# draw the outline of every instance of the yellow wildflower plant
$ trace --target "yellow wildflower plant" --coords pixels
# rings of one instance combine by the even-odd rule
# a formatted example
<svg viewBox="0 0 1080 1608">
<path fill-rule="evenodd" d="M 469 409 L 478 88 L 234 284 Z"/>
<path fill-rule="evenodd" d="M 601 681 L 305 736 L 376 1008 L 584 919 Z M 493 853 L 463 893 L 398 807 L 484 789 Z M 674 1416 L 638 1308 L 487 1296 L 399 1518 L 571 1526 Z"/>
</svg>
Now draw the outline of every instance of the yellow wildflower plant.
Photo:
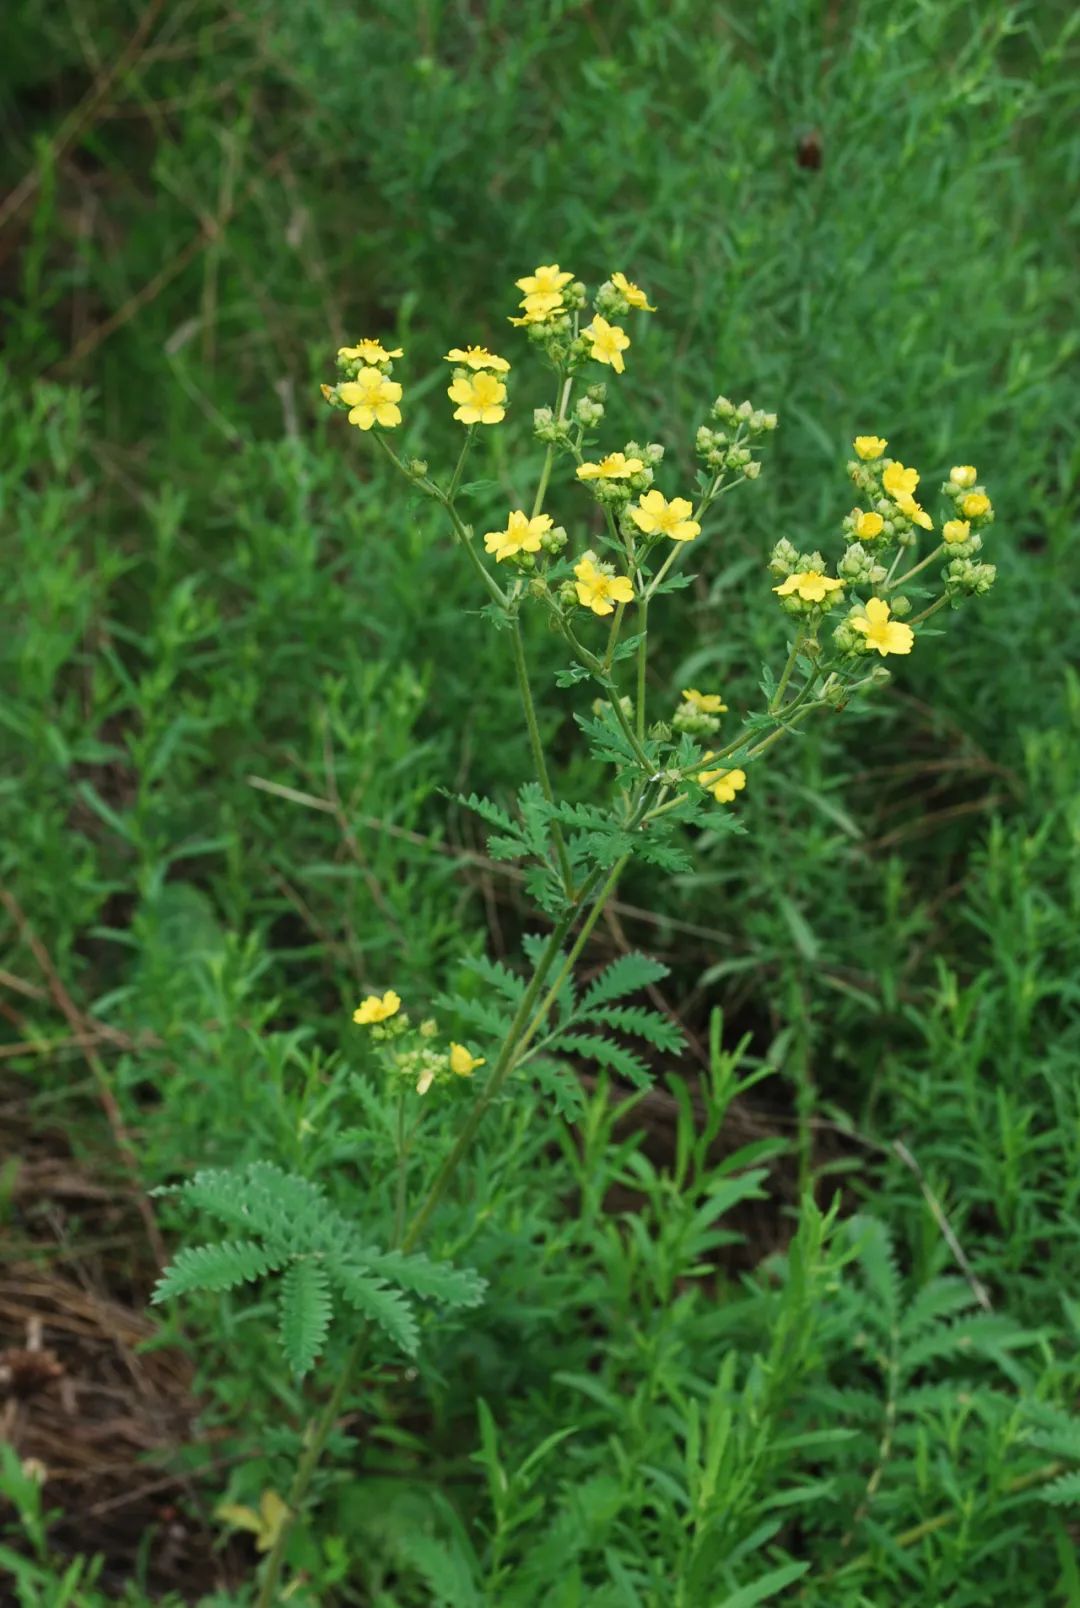
<svg viewBox="0 0 1080 1608">
<path fill-rule="evenodd" d="M 861 541 L 876 539 L 882 532 L 884 528 L 884 520 L 881 514 L 875 511 L 864 511 L 859 508 L 855 508 L 852 513 L 852 529 L 855 536 Z"/>
<path fill-rule="evenodd" d="M 469 346 L 464 348 L 452 348 L 443 360 L 468 367 L 473 370 L 490 370 L 500 373 L 509 372 L 511 365 L 506 359 L 479 346 Z"/>
<path fill-rule="evenodd" d="M 721 696 L 717 694 L 705 694 L 694 688 L 682 690 L 681 696 L 684 701 L 692 706 L 698 713 L 712 715 L 728 712 L 728 707 L 722 700 Z"/>
<path fill-rule="evenodd" d="M 594 360 L 612 367 L 616 373 L 623 374 L 625 367 L 623 353 L 631 344 L 630 339 L 620 327 L 609 323 L 600 314 L 596 314 L 590 324 L 580 332 L 591 344 L 591 355 Z"/>
<path fill-rule="evenodd" d="M 454 419 L 466 425 L 492 425 L 500 423 L 505 417 L 505 404 L 507 393 L 505 384 L 494 375 L 485 371 L 480 371 L 470 376 L 462 375 L 456 378 L 448 389 L 448 397 L 458 405 L 454 414 Z"/>
<path fill-rule="evenodd" d="M 626 604 L 632 602 L 634 597 L 633 584 L 628 577 L 615 575 L 609 571 L 598 567 L 593 559 L 585 557 L 575 567 L 577 601 L 581 606 L 591 609 L 598 617 L 613 614 L 615 604 Z"/>
<path fill-rule="evenodd" d="M 965 490 L 970 489 L 977 482 L 977 468 L 973 465 L 960 465 L 951 467 L 949 478 L 953 486 Z"/>
<path fill-rule="evenodd" d="M 896 501 L 901 497 L 913 495 L 919 483 L 920 477 L 915 469 L 906 467 L 898 461 L 890 461 L 884 470 L 882 477 L 882 484 L 885 491 Z"/>
<path fill-rule="evenodd" d="M 585 462 L 579 465 L 576 472 L 577 478 L 582 480 L 601 479 L 617 479 L 628 478 L 643 471 L 645 467 L 643 460 L 637 457 L 627 457 L 621 450 L 609 454 L 597 462 Z"/>
<path fill-rule="evenodd" d="M 657 490 L 650 490 L 641 496 L 637 506 L 629 509 L 630 517 L 638 528 L 647 535 L 660 534 L 676 541 L 692 541 L 701 533 L 701 524 L 692 518 L 693 507 L 688 499 L 678 497 L 668 500 Z"/>
<path fill-rule="evenodd" d="M 707 769 L 698 774 L 697 779 L 701 786 L 711 793 L 717 803 L 724 804 L 734 801 L 736 794 L 746 787 L 747 779 L 745 770 L 737 767 L 730 769 Z M 703 757 L 706 761 L 714 757 L 713 751 L 706 751 Z"/>
<path fill-rule="evenodd" d="M 832 594 L 843 590 L 843 581 L 826 576 L 817 570 L 809 570 L 792 573 L 781 585 L 772 588 L 781 597 L 796 595 L 805 602 L 816 603 L 826 602 Z"/>
<path fill-rule="evenodd" d="M 374 366 L 402 357 L 403 349 L 386 350 L 378 340 L 363 339 L 354 347 L 343 347 L 338 350 L 338 358 L 345 361 L 359 361 L 365 365 Z"/>
<path fill-rule="evenodd" d="M 909 655 L 914 644 L 914 631 L 904 623 L 890 618 L 891 612 L 890 604 L 882 598 L 871 596 L 863 607 L 863 613 L 851 617 L 852 628 L 864 637 L 867 651 L 876 650 L 882 657 L 890 654 Z"/>
<path fill-rule="evenodd" d="M 969 540 L 971 533 L 970 521 L 966 520 L 953 519 L 945 522 L 942 528 L 942 535 L 944 542 L 951 545 L 965 542 Z"/>
<path fill-rule="evenodd" d="M 348 421 L 366 432 L 376 424 L 384 428 L 393 428 L 401 423 L 401 411 L 397 404 L 402 396 L 402 386 L 384 375 L 378 368 L 366 367 L 360 370 L 354 380 L 342 382 L 337 388 L 337 395 L 349 408 Z"/>
<path fill-rule="evenodd" d="M 864 462 L 876 460 L 882 456 L 888 445 L 887 439 L 869 435 L 861 435 L 854 439 L 853 446 L 858 458 Z"/>
<path fill-rule="evenodd" d="M 615 272 L 611 274 L 611 282 L 623 297 L 631 308 L 649 312 L 653 312 L 657 309 L 648 302 L 646 294 L 639 286 L 632 282 L 621 272 Z"/>
<path fill-rule="evenodd" d="M 374 995 L 367 996 L 353 1013 L 353 1024 L 364 1026 L 382 1023 L 397 1014 L 401 1007 L 402 1002 L 400 996 L 392 989 L 386 991 L 382 996 Z"/>
<path fill-rule="evenodd" d="M 541 551 L 542 539 L 551 529 L 553 521 L 550 515 L 542 514 L 531 518 L 520 509 L 510 513 L 506 528 L 501 531 L 493 531 L 485 534 L 484 541 L 486 551 L 495 557 L 496 562 L 501 562 L 524 553 L 535 553 Z"/>
<path fill-rule="evenodd" d="M 554 294 L 561 297 L 562 289 L 573 280 L 572 272 L 561 270 L 558 263 L 538 266 L 532 273 L 516 280 L 515 283 L 527 296 L 534 295 Z"/>
<path fill-rule="evenodd" d="M 982 491 L 971 491 L 961 498 L 959 506 L 964 516 L 969 519 L 986 517 L 992 510 L 991 499 Z"/>
<path fill-rule="evenodd" d="M 471 1077 L 476 1069 L 486 1064 L 485 1058 L 472 1055 L 467 1047 L 455 1042 L 451 1042 L 449 1053 L 449 1062 L 451 1073 L 461 1077 Z"/>
</svg>

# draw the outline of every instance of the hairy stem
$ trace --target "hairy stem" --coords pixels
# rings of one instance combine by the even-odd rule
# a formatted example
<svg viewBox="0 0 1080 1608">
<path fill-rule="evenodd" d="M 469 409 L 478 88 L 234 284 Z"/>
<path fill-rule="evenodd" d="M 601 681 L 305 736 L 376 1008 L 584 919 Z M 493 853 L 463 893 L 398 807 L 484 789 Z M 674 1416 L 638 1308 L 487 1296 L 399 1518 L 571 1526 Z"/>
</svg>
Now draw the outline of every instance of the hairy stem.
<svg viewBox="0 0 1080 1608">
<path fill-rule="evenodd" d="M 515 612 L 511 625 L 511 641 L 517 682 L 527 726 L 534 766 L 539 784 L 548 803 L 554 806 L 554 796 L 546 763 L 526 664 L 520 619 Z M 551 836 L 558 862 L 560 875 L 567 898 L 573 898 L 573 875 L 563 834 L 558 822 L 553 819 L 550 824 Z"/>
</svg>

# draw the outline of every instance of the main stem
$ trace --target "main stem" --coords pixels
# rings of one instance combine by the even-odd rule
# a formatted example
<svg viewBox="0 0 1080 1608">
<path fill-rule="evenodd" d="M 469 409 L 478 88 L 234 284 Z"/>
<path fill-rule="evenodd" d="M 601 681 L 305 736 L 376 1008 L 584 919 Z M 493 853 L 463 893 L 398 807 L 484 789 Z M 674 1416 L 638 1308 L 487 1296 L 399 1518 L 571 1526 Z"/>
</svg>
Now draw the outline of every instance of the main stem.
<svg viewBox="0 0 1080 1608">
<path fill-rule="evenodd" d="M 515 612 L 511 624 L 511 640 L 516 678 L 527 725 L 534 766 L 540 786 L 548 803 L 554 807 L 554 796 L 547 767 L 527 670 L 520 619 Z M 559 823 L 552 818 L 550 825 L 551 835 L 559 865 L 560 874 L 566 896 L 572 899 L 574 891 L 572 870 L 563 834 Z"/>
</svg>

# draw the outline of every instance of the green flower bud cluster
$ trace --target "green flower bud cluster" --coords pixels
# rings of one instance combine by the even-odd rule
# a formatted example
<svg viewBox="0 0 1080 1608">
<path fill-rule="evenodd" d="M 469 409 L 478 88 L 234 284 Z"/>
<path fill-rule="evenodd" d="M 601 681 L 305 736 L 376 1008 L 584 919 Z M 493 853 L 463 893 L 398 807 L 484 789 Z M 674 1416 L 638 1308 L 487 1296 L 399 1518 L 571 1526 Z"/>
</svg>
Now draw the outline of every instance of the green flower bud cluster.
<svg viewBox="0 0 1080 1608">
<path fill-rule="evenodd" d="M 854 607 L 844 619 L 838 624 L 833 633 L 833 640 L 838 651 L 846 656 L 856 657 L 862 655 L 866 646 L 865 636 L 855 629 L 851 622 L 853 618 L 859 615 L 859 607 Z"/>
<path fill-rule="evenodd" d="M 779 423 L 777 414 L 757 409 L 747 399 L 737 405 L 723 396 L 717 396 L 710 410 L 710 418 L 724 424 L 741 426 L 744 433 L 751 437 L 774 431 Z"/>
<path fill-rule="evenodd" d="M 610 701 L 602 698 L 598 698 L 592 701 L 591 707 L 593 715 L 600 717 L 609 709 L 613 707 Z M 619 707 L 628 721 L 632 720 L 634 715 L 634 707 L 632 699 L 628 696 L 622 696 L 619 700 Z"/>
<path fill-rule="evenodd" d="M 798 549 L 786 538 L 781 538 L 774 546 L 769 565 L 769 572 L 780 580 L 786 579 L 799 565 L 800 555 Z"/>
<path fill-rule="evenodd" d="M 611 280 L 607 280 L 599 288 L 594 299 L 594 306 L 601 315 L 610 321 L 622 318 L 630 314 L 631 308 L 626 296 L 614 284 Z"/>
<path fill-rule="evenodd" d="M 983 595 L 990 590 L 996 579 L 996 565 L 976 562 L 962 558 L 953 560 L 942 573 L 946 592 L 952 600 L 967 595 Z"/>
<path fill-rule="evenodd" d="M 664 454 L 664 446 L 659 443 L 648 443 L 643 446 L 632 440 L 626 444 L 624 451 L 626 456 L 640 458 L 649 468 L 654 468 L 662 461 Z"/>
<path fill-rule="evenodd" d="M 674 730 L 693 736 L 705 738 L 715 735 L 720 729 L 721 721 L 718 716 L 703 712 L 691 702 L 684 701 L 678 706 L 671 723 Z"/>
<path fill-rule="evenodd" d="M 414 1089 L 422 1082 L 429 1086 L 436 1081 L 452 1081 L 446 1050 L 438 1050 L 423 1042 L 393 1055 L 391 1064 L 395 1075 L 407 1080 Z"/>
<path fill-rule="evenodd" d="M 837 575 L 848 583 L 874 587 L 886 578 L 886 567 L 878 563 L 860 542 L 854 542 L 847 549 L 837 566 Z"/>
<path fill-rule="evenodd" d="M 595 425 L 604 417 L 605 411 L 603 403 L 592 400 L 586 396 L 578 400 L 574 409 L 574 417 L 584 428 L 589 428 Z"/>
<path fill-rule="evenodd" d="M 551 444 L 570 445 L 570 425 L 565 421 L 556 420 L 553 410 L 549 407 L 536 407 L 533 413 L 534 434 L 538 440 Z"/>
</svg>

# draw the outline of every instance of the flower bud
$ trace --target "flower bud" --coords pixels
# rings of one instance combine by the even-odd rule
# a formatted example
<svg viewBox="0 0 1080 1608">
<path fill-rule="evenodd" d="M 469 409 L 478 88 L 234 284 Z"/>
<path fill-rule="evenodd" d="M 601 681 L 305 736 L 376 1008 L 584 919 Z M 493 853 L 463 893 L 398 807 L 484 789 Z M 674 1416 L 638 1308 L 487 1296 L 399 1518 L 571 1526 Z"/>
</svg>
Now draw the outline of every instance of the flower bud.
<svg viewBox="0 0 1080 1608">
<path fill-rule="evenodd" d="M 428 464 L 426 460 L 415 458 L 409 461 L 407 465 L 407 471 L 410 476 L 416 479 L 424 478 L 428 472 Z"/>
<path fill-rule="evenodd" d="M 753 460 L 746 465 L 744 472 L 744 477 L 748 480 L 755 480 L 760 476 L 761 470 L 761 464 L 758 460 Z"/>
<path fill-rule="evenodd" d="M 800 554 L 793 544 L 786 538 L 781 538 L 774 546 L 768 567 L 771 574 L 780 579 L 785 579 L 794 571 L 800 560 Z"/>
<path fill-rule="evenodd" d="M 899 618 L 903 618 L 911 612 L 912 605 L 910 599 L 903 595 L 890 599 L 890 607 L 892 616 Z"/>
</svg>

